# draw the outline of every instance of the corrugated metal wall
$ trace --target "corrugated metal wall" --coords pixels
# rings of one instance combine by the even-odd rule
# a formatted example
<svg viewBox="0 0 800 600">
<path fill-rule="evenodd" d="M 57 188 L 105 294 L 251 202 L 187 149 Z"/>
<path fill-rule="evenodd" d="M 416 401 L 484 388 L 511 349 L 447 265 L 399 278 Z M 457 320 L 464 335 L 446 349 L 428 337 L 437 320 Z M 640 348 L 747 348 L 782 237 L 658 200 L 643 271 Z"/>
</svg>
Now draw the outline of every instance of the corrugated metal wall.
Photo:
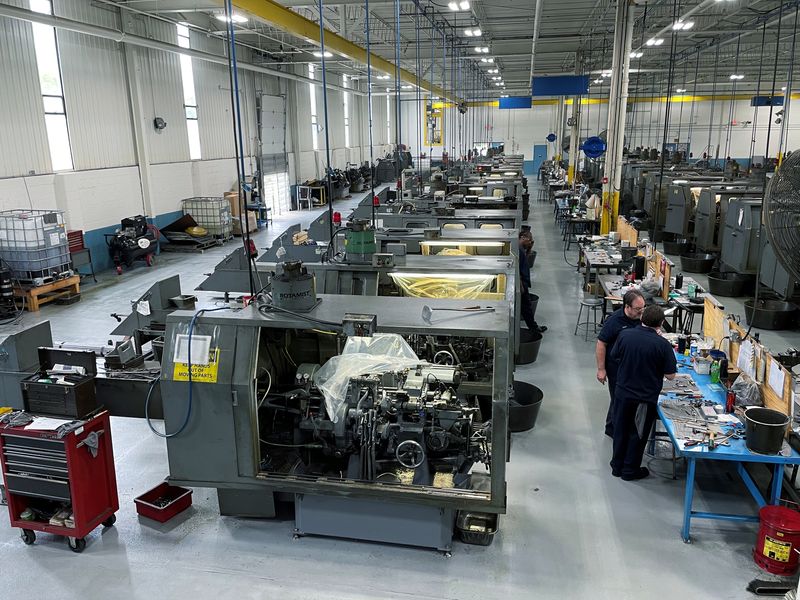
<svg viewBox="0 0 800 600">
<path fill-rule="evenodd" d="M 0 177 L 26 175 L 31 171 L 43 173 L 52 170 L 44 120 L 44 114 L 33 40 L 31 24 L 9 19 L 0 19 L 0 71 L 3 83 L 0 87 L 0 110 L 2 114 L 2 142 L 0 146 Z M 16 6 L 27 7 L 20 2 L 12 1 L 6 3 Z"/>
<path fill-rule="evenodd" d="M 123 47 L 112 41 L 57 28 L 57 34 L 74 167 L 76 170 L 136 165 Z M 113 7 L 91 3 L 87 0 L 54 0 L 54 13 L 59 16 L 116 29 L 120 27 L 118 10 Z"/>
</svg>

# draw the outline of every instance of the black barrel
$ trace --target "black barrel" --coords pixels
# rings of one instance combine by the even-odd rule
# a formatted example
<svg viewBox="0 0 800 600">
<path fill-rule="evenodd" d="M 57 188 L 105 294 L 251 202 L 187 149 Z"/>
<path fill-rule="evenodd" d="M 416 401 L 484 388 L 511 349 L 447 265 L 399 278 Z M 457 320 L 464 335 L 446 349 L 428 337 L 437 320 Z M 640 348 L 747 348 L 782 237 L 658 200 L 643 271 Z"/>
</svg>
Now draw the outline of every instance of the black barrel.
<svg viewBox="0 0 800 600">
<path fill-rule="evenodd" d="M 709 273 L 713 268 L 716 258 L 716 254 L 696 253 L 687 253 L 680 256 L 681 265 L 683 272 L 698 273 Z"/>
<path fill-rule="evenodd" d="M 778 411 L 766 408 L 756 407 L 750 407 L 745 412 L 746 438 L 746 445 L 752 451 L 763 454 L 776 454 L 781 450 L 785 433 L 790 421 L 789 417 Z"/>
<path fill-rule="evenodd" d="M 541 333 L 532 331 L 526 328 L 520 328 L 520 343 L 519 352 L 516 363 L 518 365 L 532 364 L 537 360 L 543 337 Z"/>
<path fill-rule="evenodd" d="M 778 330 L 791 329 L 795 324 L 798 308 L 795 304 L 788 302 L 776 300 L 759 300 L 756 307 L 754 299 L 745 300 L 745 315 L 747 324 L 759 329 Z"/>
<path fill-rule="evenodd" d="M 531 384 L 524 382 L 514 381 L 513 385 L 514 391 L 514 396 L 509 401 L 509 430 L 513 433 L 517 433 L 527 431 L 534 428 L 543 398 L 543 393 L 541 389 Z"/>
</svg>

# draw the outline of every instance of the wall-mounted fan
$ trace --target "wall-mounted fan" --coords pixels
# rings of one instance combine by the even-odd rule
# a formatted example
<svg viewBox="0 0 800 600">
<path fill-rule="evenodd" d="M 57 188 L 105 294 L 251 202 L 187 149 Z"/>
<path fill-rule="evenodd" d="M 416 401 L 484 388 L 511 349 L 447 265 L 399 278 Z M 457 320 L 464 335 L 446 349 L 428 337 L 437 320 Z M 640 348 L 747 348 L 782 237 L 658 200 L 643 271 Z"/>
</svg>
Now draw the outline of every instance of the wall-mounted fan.
<svg viewBox="0 0 800 600">
<path fill-rule="evenodd" d="M 764 201 L 764 222 L 769 240 L 777 259 L 796 281 L 800 281 L 800 152 L 795 152 L 784 160 L 767 186 Z"/>
</svg>

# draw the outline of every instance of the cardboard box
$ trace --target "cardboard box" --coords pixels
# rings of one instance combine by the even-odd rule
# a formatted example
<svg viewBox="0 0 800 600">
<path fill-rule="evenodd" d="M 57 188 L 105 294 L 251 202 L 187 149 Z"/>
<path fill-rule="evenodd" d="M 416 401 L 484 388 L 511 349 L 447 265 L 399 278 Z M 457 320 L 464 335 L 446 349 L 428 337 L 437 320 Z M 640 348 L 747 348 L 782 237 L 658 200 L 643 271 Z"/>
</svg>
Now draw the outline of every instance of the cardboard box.
<svg viewBox="0 0 800 600">
<path fill-rule="evenodd" d="M 258 231 L 257 220 L 255 213 L 251 211 L 247 211 L 247 220 L 248 232 L 251 233 Z M 242 226 L 242 218 L 237 216 L 232 218 L 232 230 L 234 235 L 239 236 L 243 235 Z"/>
<path fill-rule="evenodd" d="M 224 192 L 224 198 L 230 203 L 231 207 L 231 214 L 234 218 L 240 216 L 240 211 L 239 192 Z"/>
</svg>

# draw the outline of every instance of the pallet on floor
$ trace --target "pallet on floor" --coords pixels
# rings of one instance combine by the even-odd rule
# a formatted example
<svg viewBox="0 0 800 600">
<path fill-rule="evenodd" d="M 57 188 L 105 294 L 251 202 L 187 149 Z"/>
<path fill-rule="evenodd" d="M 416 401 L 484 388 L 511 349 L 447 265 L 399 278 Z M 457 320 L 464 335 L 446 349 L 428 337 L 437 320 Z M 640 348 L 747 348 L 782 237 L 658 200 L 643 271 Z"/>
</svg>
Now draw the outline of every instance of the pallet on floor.
<svg viewBox="0 0 800 600">
<path fill-rule="evenodd" d="M 32 312 L 38 312 L 41 305 L 54 301 L 63 296 L 80 293 L 80 275 L 74 275 L 70 277 L 40 286 L 20 287 L 14 287 L 14 293 L 15 297 L 24 299 L 25 303 L 25 308 Z"/>
</svg>

